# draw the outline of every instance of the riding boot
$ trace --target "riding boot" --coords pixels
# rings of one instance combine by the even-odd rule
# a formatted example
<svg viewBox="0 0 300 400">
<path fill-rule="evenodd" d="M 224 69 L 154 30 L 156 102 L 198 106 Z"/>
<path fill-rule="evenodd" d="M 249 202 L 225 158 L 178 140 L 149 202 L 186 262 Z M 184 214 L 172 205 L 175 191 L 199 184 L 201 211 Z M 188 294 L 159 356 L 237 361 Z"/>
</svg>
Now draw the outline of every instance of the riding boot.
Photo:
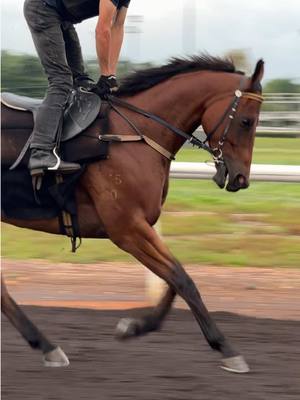
<svg viewBox="0 0 300 400">
<path fill-rule="evenodd" d="M 33 138 L 30 146 L 31 152 L 28 167 L 32 176 L 43 175 L 45 171 L 57 171 L 63 173 L 70 173 L 78 170 L 81 168 L 79 164 L 66 162 L 61 160 L 58 154 L 58 148 L 62 129 L 63 117 L 63 111 L 64 107 L 56 104 L 53 106 L 45 104 L 42 104 L 39 109 L 38 113 L 36 117 L 35 126 L 33 134 Z"/>
<path fill-rule="evenodd" d="M 63 173 L 71 173 L 77 171 L 82 167 L 76 163 L 66 162 L 60 159 L 57 153 L 55 147 L 53 150 L 49 150 L 34 148 L 32 148 L 31 153 L 30 159 L 28 165 L 28 167 L 32 176 L 39 175 L 43 175 L 46 170 L 51 171 L 55 171 Z"/>
</svg>

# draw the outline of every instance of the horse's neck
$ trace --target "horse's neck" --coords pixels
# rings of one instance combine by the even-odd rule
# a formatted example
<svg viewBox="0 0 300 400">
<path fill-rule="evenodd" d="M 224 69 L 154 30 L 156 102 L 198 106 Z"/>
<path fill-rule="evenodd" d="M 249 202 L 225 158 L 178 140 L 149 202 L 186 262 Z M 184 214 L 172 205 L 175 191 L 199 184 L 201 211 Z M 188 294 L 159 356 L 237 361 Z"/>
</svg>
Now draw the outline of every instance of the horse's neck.
<svg viewBox="0 0 300 400">
<path fill-rule="evenodd" d="M 215 96 L 224 92 L 232 85 L 232 82 L 228 82 L 228 88 L 224 87 L 223 79 L 220 73 L 208 72 L 202 71 L 202 72 L 180 75 L 151 89 L 151 91 L 140 98 L 139 105 L 159 116 L 178 128 L 191 135 L 196 128 L 200 126 L 205 107 L 206 102 Z M 145 127 L 149 132 L 149 136 L 158 142 L 170 151 L 176 154 L 183 144 L 185 140 L 163 127 L 158 127 L 155 122 L 150 122 Z"/>
</svg>

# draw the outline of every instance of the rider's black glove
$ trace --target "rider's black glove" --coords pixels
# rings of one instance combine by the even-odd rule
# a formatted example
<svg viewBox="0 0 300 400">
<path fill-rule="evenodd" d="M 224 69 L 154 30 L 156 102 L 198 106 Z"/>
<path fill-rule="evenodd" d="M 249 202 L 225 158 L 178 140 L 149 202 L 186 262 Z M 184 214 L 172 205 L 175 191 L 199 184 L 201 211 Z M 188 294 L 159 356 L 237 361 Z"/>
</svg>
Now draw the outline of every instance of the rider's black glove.
<svg viewBox="0 0 300 400">
<path fill-rule="evenodd" d="M 114 93 L 118 90 L 118 86 L 116 78 L 114 75 L 106 76 L 105 75 L 101 75 L 96 85 L 95 84 L 91 90 L 91 91 L 95 93 L 100 96 L 100 97 L 105 99 L 107 95 Z"/>
</svg>

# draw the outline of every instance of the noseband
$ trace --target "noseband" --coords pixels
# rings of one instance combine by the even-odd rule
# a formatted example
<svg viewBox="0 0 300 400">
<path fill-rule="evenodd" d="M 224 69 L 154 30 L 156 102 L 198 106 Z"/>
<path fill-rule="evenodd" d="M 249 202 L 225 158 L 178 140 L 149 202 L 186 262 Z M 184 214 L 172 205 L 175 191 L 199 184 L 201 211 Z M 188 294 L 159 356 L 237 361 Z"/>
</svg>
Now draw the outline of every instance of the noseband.
<svg viewBox="0 0 300 400">
<path fill-rule="evenodd" d="M 114 110 L 142 137 L 143 135 L 133 122 L 131 121 L 122 113 L 118 109 L 115 105 L 118 105 L 144 116 L 145 117 L 150 119 L 165 127 L 174 133 L 182 137 L 193 145 L 209 152 L 213 157 L 216 164 L 224 164 L 223 153 L 223 147 L 231 127 L 233 121 L 236 115 L 237 109 L 241 99 L 244 98 L 262 103 L 264 99 L 262 95 L 250 92 L 244 92 L 240 89 L 236 89 L 233 100 L 225 111 L 223 115 L 214 128 L 207 136 L 205 140 L 203 141 L 192 135 L 188 134 L 164 120 L 156 115 L 139 108 L 117 97 L 110 95 L 108 97 L 108 102 L 112 108 Z M 218 129 L 228 117 L 228 121 L 216 148 L 212 149 L 209 144 L 209 141 Z M 227 93 L 212 99 L 205 109 L 207 109 L 214 103 L 228 97 L 232 93 Z M 242 82 L 240 86 L 242 88 Z"/>
</svg>

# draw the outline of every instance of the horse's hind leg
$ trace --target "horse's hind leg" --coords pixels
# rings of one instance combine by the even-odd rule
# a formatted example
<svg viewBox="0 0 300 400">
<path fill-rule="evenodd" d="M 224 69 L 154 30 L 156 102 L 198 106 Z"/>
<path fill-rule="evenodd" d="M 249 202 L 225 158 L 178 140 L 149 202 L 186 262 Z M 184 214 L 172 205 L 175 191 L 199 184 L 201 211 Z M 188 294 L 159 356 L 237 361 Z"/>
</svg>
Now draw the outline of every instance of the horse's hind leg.
<svg viewBox="0 0 300 400">
<path fill-rule="evenodd" d="M 166 291 L 164 295 L 156 307 L 148 314 L 138 319 L 136 318 L 125 318 L 121 319 L 117 326 L 116 331 L 116 337 L 121 340 L 147 334 L 148 332 L 159 330 L 166 316 L 170 310 L 174 299 L 176 295 L 176 293 L 170 286 Z"/>
<path fill-rule="evenodd" d="M 55 367 L 67 366 L 69 362 L 67 357 L 59 347 L 53 345 L 37 328 L 29 319 L 13 299 L 8 292 L 3 276 L 1 274 L 1 304 L 3 313 L 33 349 L 40 349 L 43 353 L 44 366 Z"/>
<path fill-rule="evenodd" d="M 241 373 L 248 372 L 249 368 L 244 360 L 231 346 L 211 317 L 203 302 L 199 292 L 193 281 L 185 271 L 182 266 L 172 255 L 155 231 L 144 221 L 138 221 L 133 226 L 131 230 L 124 235 L 114 238 L 112 237 L 118 246 L 130 253 L 157 275 L 166 281 L 170 288 L 184 299 L 189 306 L 202 330 L 204 335 L 212 349 L 216 350 L 222 353 L 223 357 L 223 368 L 233 372 Z"/>
</svg>

